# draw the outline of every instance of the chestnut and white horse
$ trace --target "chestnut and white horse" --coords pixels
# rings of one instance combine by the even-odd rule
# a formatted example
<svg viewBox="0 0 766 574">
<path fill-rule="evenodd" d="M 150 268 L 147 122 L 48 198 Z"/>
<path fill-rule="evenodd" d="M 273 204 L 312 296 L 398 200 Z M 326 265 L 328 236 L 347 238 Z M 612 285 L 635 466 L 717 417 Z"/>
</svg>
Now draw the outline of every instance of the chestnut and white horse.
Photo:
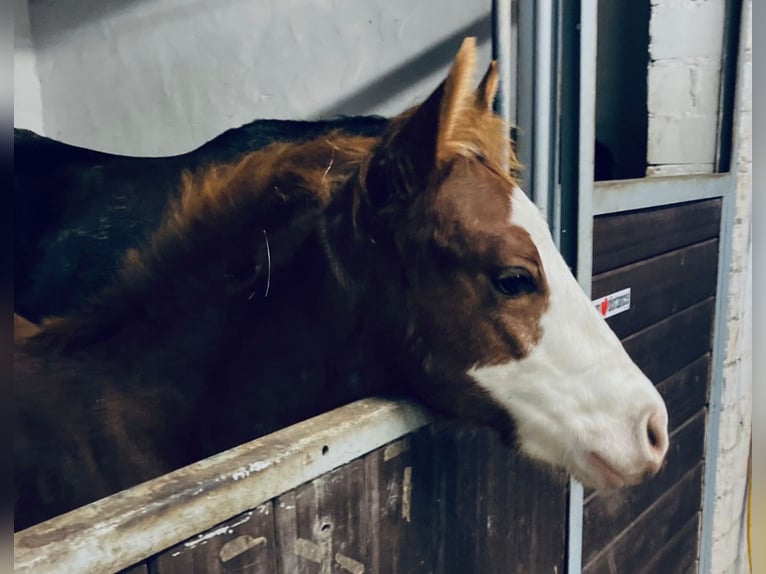
<svg viewBox="0 0 766 574">
<path fill-rule="evenodd" d="M 180 196 L 172 201 L 163 221 L 143 247 L 128 251 L 116 281 L 76 312 L 22 328 L 16 336 L 16 511 L 17 529 L 91 501 L 347 401 L 378 391 L 411 395 L 441 413 L 490 425 L 531 459 L 564 469 L 590 487 L 615 487 L 635 483 L 660 469 L 668 447 L 667 410 L 657 390 L 635 365 L 580 287 L 556 248 L 545 221 L 516 182 L 517 165 L 508 144 L 508 127 L 491 111 L 498 77 L 494 63 L 474 89 L 476 46 L 470 37 L 461 46 L 448 77 L 423 103 L 388 121 L 381 136 L 352 136 L 337 132 L 299 143 L 275 143 L 232 163 L 182 177 Z"/>
</svg>

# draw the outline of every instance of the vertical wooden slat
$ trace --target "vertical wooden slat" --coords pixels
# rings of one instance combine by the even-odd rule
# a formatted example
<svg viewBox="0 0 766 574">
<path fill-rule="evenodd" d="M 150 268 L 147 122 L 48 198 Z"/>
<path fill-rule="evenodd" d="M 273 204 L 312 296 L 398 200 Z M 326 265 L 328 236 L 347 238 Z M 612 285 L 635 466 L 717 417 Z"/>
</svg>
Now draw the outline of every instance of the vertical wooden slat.
<svg viewBox="0 0 766 574">
<path fill-rule="evenodd" d="M 275 502 L 279 572 L 286 574 L 327 574 L 346 571 L 358 574 L 367 571 L 367 548 L 369 517 L 365 502 L 365 468 L 363 460 L 358 459 L 279 498 Z"/>
<path fill-rule="evenodd" d="M 515 452 L 514 448 L 501 443 L 495 434 L 485 429 L 462 431 L 453 435 L 451 456 L 447 458 L 453 465 L 447 476 L 444 504 L 446 510 L 444 573 L 480 572 L 488 574 L 531 574 L 539 572 L 564 572 L 565 564 L 567 500 L 566 485 L 563 475 L 556 476 L 537 468 Z"/>
<path fill-rule="evenodd" d="M 476 429 L 458 429 L 452 436 L 447 438 L 450 449 L 446 452 L 445 465 L 446 479 L 445 497 L 443 501 L 445 509 L 444 556 L 445 572 L 473 572 L 477 559 L 478 539 L 482 532 L 477 523 L 480 492 L 479 485 L 483 481 L 484 473 L 480 463 L 482 454 Z"/>
<path fill-rule="evenodd" d="M 438 528 L 438 502 L 432 462 L 434 450 L 430 429 L 424 429 L 372 453 L 365 458 L 367 473 L 368 508 L 371 514 L 369 549 L 371 572 L 421 573 L 425 574 L 436 572 L 436 551 Z"/>
</svg>

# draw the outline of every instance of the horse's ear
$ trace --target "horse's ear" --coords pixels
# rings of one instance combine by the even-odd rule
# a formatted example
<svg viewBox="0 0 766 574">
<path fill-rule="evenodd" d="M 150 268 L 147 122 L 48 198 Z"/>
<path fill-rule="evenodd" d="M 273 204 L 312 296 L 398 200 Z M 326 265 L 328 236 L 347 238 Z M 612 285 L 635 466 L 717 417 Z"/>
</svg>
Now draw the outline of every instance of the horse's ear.
<svg viewBox="0 0 766 574">
<path fill-rule="evenodd" d="M 443 85 L 444 87 L 440 104 L 440 112 L 438 117 L 436 155 L 437 161 L 444 159 L 450 155 L 455 133 L 461 121 L 473 106 L 472 96 L 476 63 L 476 40 L 472 36 L 464 40 L 456 56 L 451 70 Z"/>
<path fill-rule="evenodd" d="M 14 313 L 13 316 L 13 323 L 14 341 L 19 342 L 25 339 L 32 337 L 40 331 L 40 327 L 28 320 Z"/>
<path fill-rule="evenodd" d="M 497 92 L 499 81 L 499 76 L 496 61 L 493 60 L 490 64 L 486 73 L 476 91 L 476 102 L 478 107 L 483 110 L 490 111 L 492 110 L 495 97 Z"/>
<path fill-rule="evenodd" d="M 473 89 L 476 58 L 476 39 L 470 36 L 463 41 L 447 77 L 422 104 L 392 120 L 392 128 L 383 140 L 370 162 L 367 175 L 368 192 L 373 205 L 382 205 L 390 195 L 410 195 L 410 190 L 424 188 L 431 174 L 443 160 L 448 159 L 455 150 L 454 136 L 462 124 L 470 121 L 470 116 L 476 112 L 476 100 Z"/>
</svg>

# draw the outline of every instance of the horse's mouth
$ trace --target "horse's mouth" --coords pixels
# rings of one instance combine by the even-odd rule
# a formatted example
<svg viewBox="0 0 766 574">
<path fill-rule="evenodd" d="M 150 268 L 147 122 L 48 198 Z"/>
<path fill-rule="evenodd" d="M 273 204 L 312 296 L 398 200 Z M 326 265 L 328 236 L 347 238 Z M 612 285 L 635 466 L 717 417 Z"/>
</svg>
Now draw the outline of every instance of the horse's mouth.
<svg viewBox="0 0 766 574">
<path fill-rule="evenodd" d="M 642 480 L 643 476 L 638 476 L 634 474 L 628 474 L 621 472 L 608 462 L 601 456 L 592 451 L 588 453 L 588 461 L 591 465 L 591 474 L 598 476 L 596 481 L 599 485 L 598 488 L 618 488 L 637 484 Z"/>
</svg>

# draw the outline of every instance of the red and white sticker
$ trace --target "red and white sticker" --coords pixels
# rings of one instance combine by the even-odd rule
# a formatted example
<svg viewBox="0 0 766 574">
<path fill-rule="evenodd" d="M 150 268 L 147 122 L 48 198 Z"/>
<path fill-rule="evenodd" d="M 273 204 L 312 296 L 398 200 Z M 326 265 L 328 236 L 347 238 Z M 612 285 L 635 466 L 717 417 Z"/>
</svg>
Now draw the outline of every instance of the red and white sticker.
<svg viewBox="0 0 766 574">
<path fill-rule="evenodd" d="M 631 288 L 628 288 L 612 293 L 592 301 L 594 305 L 605 319 L 626 311 L 630 309 L 631 299 Z"/>
</svg>

